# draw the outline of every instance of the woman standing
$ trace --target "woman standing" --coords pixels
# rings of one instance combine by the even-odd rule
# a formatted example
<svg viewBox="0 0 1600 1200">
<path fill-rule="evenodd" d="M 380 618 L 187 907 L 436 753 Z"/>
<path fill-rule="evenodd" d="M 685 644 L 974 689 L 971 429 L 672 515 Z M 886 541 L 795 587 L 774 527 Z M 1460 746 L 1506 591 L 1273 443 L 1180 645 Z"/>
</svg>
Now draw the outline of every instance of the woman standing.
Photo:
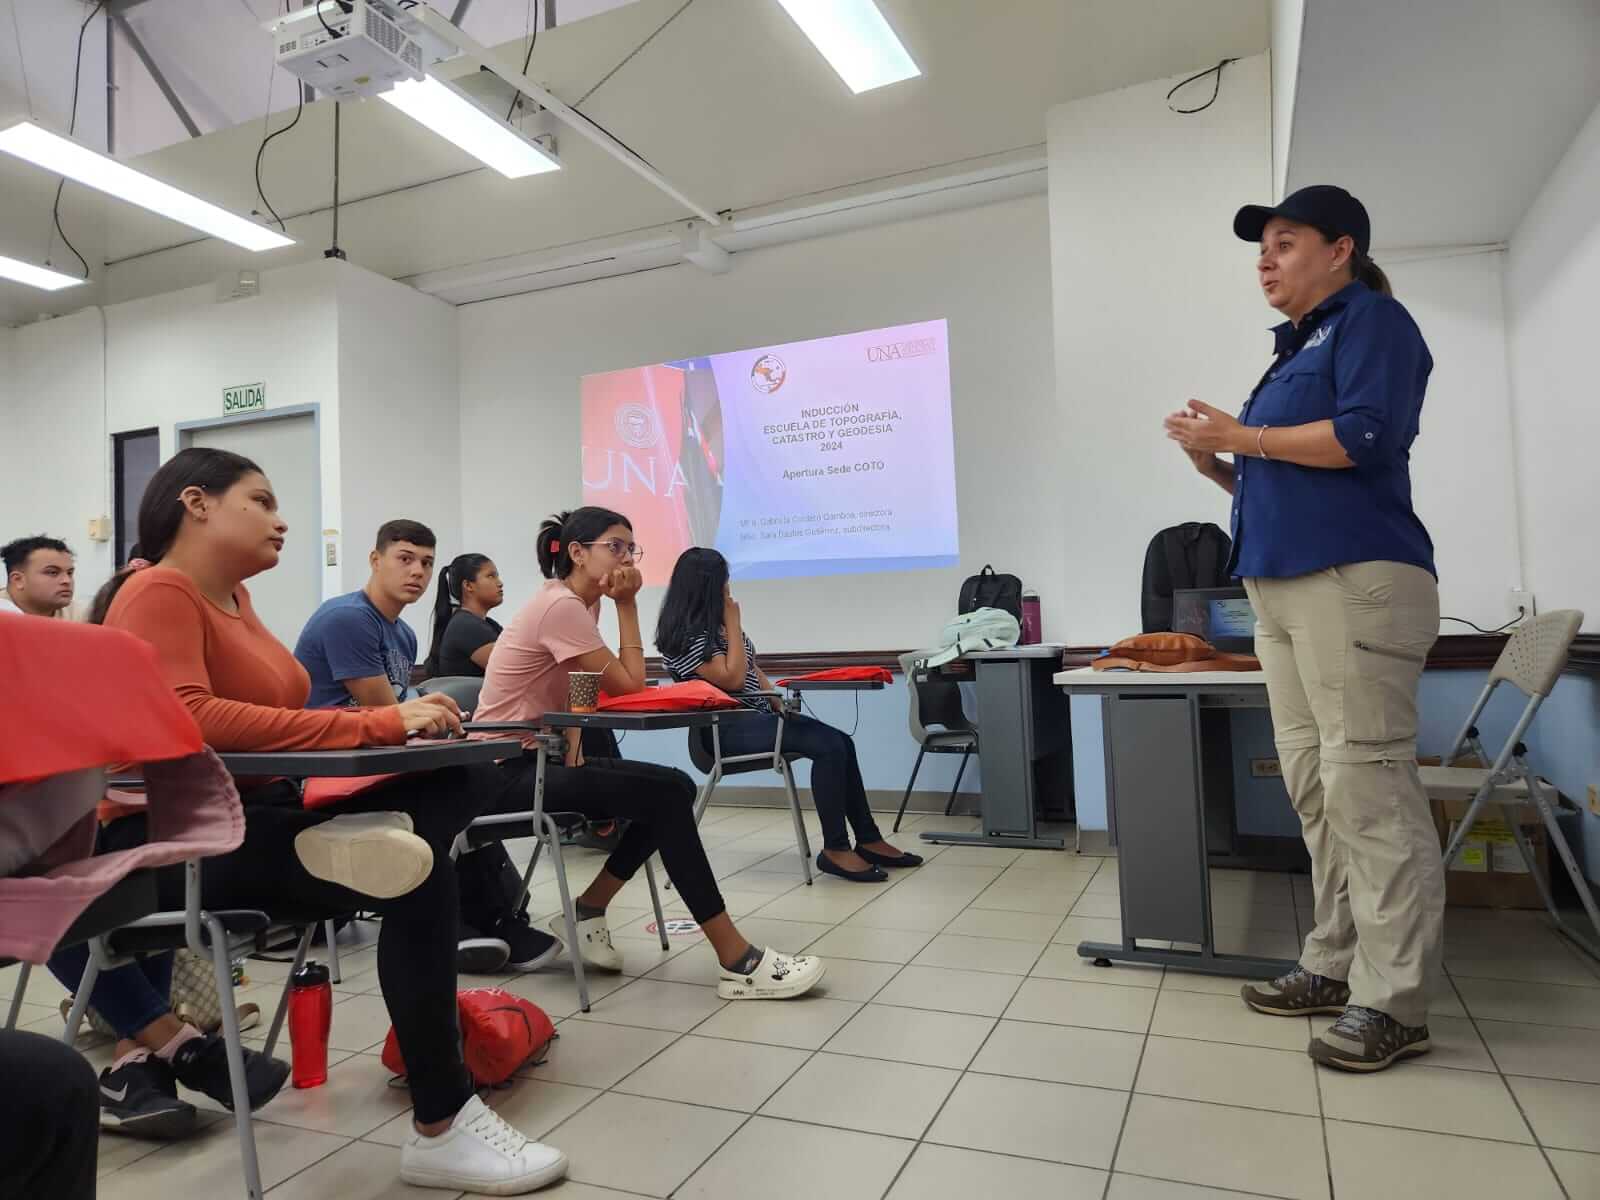
<svg viewBox="0 0 1600 1200">
<path fill-rule="evenodd" d="M 1339 187 L 1302 188 L 1274 208 L 1246 205 L 1234 218 L 1236 236 L 1259 244 L 1258 277 L 1267 303 L 1288 319 L 1275 328 L 1276 357 L 1237 419 L 1198 400 L 1166 419 L 1166 429 L 1201 473 L 1232 494 L 1234 550 L 1228 573 L 1242 577 L 1256 616 L 1256 651 L 1263 664 L 1281 767 L 1312 861 L 1316 922 L 1294 971 L 1242 991 L 1255 1011 L 1276 1015 L 1339 1012 L 1339 1020 L 1308 1047 L 1313 1060 L 1332 1067 L 1371 1072 L 1428 1049 L 1428 990 L 1440 964 L 1444 886 L 1440 849 L 1416 766 L 1417 688 L 1427 653 L 1438 635 L 1439 611 L 1432 542 L 1412 508 L 1409 458 L 1432 361 L 1421 334 L 1369 256 L 1370 222 L 1362 203 Z"/>
</svg>

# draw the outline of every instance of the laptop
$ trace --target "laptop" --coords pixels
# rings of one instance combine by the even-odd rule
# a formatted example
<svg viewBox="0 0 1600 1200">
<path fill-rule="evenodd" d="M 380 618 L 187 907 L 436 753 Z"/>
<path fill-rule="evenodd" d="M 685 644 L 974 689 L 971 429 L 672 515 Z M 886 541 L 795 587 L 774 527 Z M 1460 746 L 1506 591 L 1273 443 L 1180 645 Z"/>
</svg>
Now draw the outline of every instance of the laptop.
<svg viewBox="0 0 1600 1200">
<path fill-rule="evenodd" d="M 1243 587 L 1201 589 L 1176 589 L 1173 593 L 1173 631 L 1201 636 L 1220 651 L 1238 653 L 1253 653 L 1255 620 L 1252 607 Z"/>
</svg>

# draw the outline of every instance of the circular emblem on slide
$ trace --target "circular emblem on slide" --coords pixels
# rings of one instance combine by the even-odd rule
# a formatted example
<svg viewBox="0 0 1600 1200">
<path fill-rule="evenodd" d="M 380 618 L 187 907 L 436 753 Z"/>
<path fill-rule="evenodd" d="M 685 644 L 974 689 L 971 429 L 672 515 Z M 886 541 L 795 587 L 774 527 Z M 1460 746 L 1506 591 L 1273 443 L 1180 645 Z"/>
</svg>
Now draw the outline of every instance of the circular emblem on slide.
<svg viewBox="0 0 1600 1200">
<path fill-rule="evenodd" d="M 768 394 L 776 392 L 785 382 L 787 375 L 787 368 L 783 361 L 775 355 L 767 354 L 757 359 L 751 368 L 751 384 L 759 393 Z"/>
<path fill-rule="evenodd" d="M 660 434 L 654 414 L 645 406 L 638 404 L 627 404 L 617 410 L 614 421 L 616 432 L 624 443 L 635 448 L 644 449 L 656 445 L 660 439 Z"/>
</svg>

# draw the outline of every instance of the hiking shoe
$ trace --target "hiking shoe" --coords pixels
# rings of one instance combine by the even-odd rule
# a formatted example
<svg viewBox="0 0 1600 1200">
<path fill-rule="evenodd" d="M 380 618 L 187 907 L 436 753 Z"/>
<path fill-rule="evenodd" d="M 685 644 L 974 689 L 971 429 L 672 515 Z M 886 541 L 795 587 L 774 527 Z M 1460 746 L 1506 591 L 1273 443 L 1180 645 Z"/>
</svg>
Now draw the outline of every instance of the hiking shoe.
<svg viewBox="0 0 1600 1200">
<path fill-rule="evenodd" d="M 565 1176 L 568 1163 L 563 1151 L 526 1138 L 473 1094 L 455 1116 L 449 1128 L 437 1136 L 425 1137 L 411 1127 L 402 1146 L 400 1179 L 414 1185 L 492 1195 L 519 1195 L 552 1184 Z"/>
<path fill-rule="evenodd" d="M 585 966 L 608 972 L 620 972 L 623 963 L 622 954 L 614 948 L 606 917 L 602 916 L 576 920 L 578 948 Z M 566 935 L 565 920 L 560 912 L 552 916 L 546 926 L 547 930 L 565 946 Z"/>
<path fill-rule="evenodd" d="M 232 1112 L 233 1104 L 225 1041 L 221 1035 L 210 1034 L 190 1039 L 178 1048 L 173 1057 L 172 1068 L 178 1082 L 191 1089 L 203 1093 Z M 290 1064 L 244 1047 L 245 1089 L 252 1112 L 259 1109 L 275 1096 L 289 1077 Z"/>
<path fill-rule="evenodd" d="M 504 939 L 479 929 L 463 918 L 458 922 L 457 974 L 484 975 L 499 973 L 506 964 L 510 953 L 510 947 Z"/>
<path fill-rule="evenodd" d="M 1339 1015 L 1345 1012 L 1351 994 L 1347 982 L 1312 973 L 1297 965 L 1292 971 L 1269 981 L 1247 984 L 1241 988 L 1241 997 L 1252 1010 L 1270 1015 L 1297 1016 L 1312 1014 L 1326 1014 Z"/>
<path fill-rule="evenodd" d="M 749 999 L 785 999 L 800 996 L 822 981 L 825 973 L 825 962 L 818 957 L 781 955 L 769 947 L 765 949 L 755 969 L 748 973 L 736 973 L 725 967 L 721 971 L 717 990 L 719 997 L 726 1000 Z"/>
<path fill-rule="evenodd" d="M 102 1071 L 99 1077 L 101 1130 L 158 1141 L 185 1137 L 196 1128 L 197 1112 L 194 1106 L 178 1098 L 175 1079 L 170 1064 L 141 1049 Z"/>
<path fill-rule="evenodd" d="M 508 947 L 508 963 L 511 968 L 522 971 L 533 971 L 553 961 L 561 952 L 561 942 L 549 933 L 532 927 L 525 913 L 519 913 L 501 919 L 490 927 L 489 934 L 504 941 Z"/>
<path fill-rule="evenodd" d="M 1316 1062 L 1326 1066 L 1350 1071 L 1371 1072 L 1382 1070 L 1402 1057 L 1424 1054 L 1431 1048 L 1427 1026 L 1407 1027 L 1375 1009 L 1351 1005 L 1327 1031 L 1310 1042 L 1307 1053 Z"/>
<path fill-rule="evenodd" d="M 407 894 L 425 880 L 433 868 L 433 852 L 428 843 L 414 833 L 410 815 L 393 811 L 361 814 L 344 814 L 303 830 L 293 839 L 297 857 L 311 875 L 370 897 L 385 899 Z"/>
</svg>

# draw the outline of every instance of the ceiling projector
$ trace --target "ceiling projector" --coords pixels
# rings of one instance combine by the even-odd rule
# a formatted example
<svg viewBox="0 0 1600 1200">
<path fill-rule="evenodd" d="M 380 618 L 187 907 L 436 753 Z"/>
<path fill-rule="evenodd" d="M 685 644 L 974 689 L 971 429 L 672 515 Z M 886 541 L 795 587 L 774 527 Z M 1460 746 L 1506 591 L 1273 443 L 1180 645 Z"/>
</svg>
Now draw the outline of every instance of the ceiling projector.
<svg viewBox="0 0 1600 1200">
<path fill-rule="evenodd" d="M 453 55 L 454 49 L 440 42 L 397 0 L 322 0 L 321 4 L 292 11 L 269 24 L 276 41 L 276 64 L 319 92 L 340 98 L 368 97 L 386 92 L 399 81 L 423 79 L 425 65 Z"/>
</svg>

